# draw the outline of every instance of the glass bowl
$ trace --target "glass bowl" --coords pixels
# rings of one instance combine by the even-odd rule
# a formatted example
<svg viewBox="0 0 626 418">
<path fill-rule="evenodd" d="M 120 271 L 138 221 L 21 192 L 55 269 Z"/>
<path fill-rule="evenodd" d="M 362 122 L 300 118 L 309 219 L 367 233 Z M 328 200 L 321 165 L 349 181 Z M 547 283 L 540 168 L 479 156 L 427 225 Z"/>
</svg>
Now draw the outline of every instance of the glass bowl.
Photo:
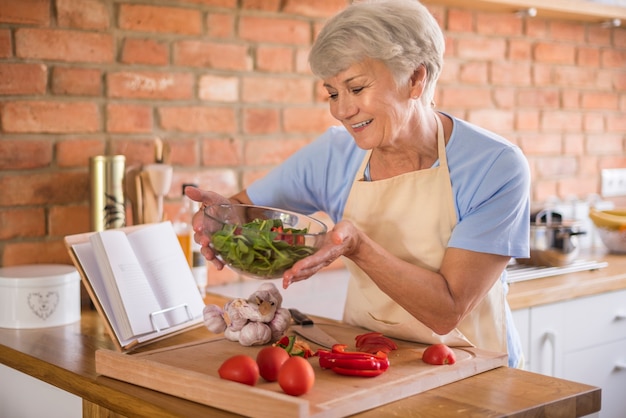
<svg viewBox="0 0 626 418">
<path fill-rule="evenodd" d="M 626 254 L 626 230 L 622 228 L 622 230 L 598 227 L 597 230 L 601 239 L 603 243 L 611 253 L 618 254 Z"/>
<path fill-rule="evenodd" d="M 218 204 L 204 208 L 204 228 L 210 239 L 210 246 L 218 259 L 231 269 L 241 274 L 258 279 L 274 279 L 279 278 L 298 261 L 316 252 L 322 244 L 328 227 L 322 222 L 312 217 L 290 211 L 263 206 L 239 204 Z"/>
</svg>

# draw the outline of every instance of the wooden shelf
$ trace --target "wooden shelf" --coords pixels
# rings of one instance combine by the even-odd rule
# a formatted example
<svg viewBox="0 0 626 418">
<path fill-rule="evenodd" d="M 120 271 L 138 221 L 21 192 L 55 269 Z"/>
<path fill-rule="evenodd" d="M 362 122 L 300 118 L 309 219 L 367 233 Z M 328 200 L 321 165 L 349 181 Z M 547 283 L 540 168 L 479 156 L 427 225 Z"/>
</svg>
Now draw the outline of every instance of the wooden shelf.
<svg viewBox="0 0 626 418">
<path fill-rule="evenodd" d="M 562 19 L 601 23 L 617 19 L 621 20 L 622 25 L 626 25 L 626 7 L 623 7 L 585 0 L 474 0 L 470 1 L 464 0 L 424 0 L 424 4 L 442 5 L 466 9 L 478 10 L 494 12 L 505 12 L 514 13 L 532 8 L 537 10 L 536 18 L 545 18 Z"/>
</svg>

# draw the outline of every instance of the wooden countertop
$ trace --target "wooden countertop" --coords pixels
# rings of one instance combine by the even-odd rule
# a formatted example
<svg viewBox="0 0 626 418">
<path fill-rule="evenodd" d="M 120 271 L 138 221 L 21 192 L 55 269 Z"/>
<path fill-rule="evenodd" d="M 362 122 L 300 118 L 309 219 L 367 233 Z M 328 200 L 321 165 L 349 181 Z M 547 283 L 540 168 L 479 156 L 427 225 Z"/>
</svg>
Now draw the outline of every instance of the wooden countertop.
<svg viewBox="0 0 626 418">
<path fill-rule="evenodd" d="M 510 306 L 513 310 L 551 303 L 618 290 L 626 289 L 626 255 L 608 255 L 602 252 L 582 254 L 586 260 L 607 261 L 609 266 L 597 270 L 571 273 L 545 278 L 512 283 L 507 298 Z"/>
<path fill-rule="evenodd" d="M 0 362 L 8 366 L 83 398 L 83 412 L 85 417 L 111 417 L 115 415 L 145 417 L 193 417 L 198 416 L 229 417 L 233 414 L 98 375 L 95 371 L 95 351 L 102 348 L 115 349 L 95 311 L 84 311 L 80 322 L 65 326 L 34 330 L 0 329 Z M 599 411 L 601 395 L 600 388 L 510 368 L 502 367 L 371 410 L 358 415 L 363 417 L 422 416 L 450 416 L 462 411 L 465 416 L 559 416 L 578 417 Z M 151 346 L 175 345 L 207 337 L 209 332 L 203 326 Z M 223 303 L 222 299 L 209 296 L 206 303 Z"/>
</svg>

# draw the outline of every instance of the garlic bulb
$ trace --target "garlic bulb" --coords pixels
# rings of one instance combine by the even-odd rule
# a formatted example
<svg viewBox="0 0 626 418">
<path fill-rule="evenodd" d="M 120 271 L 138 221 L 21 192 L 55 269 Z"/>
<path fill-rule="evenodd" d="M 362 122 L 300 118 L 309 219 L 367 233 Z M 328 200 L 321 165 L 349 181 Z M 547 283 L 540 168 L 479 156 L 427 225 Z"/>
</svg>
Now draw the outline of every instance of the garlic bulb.
<svg viewBox="0 0 626 418">
<path fill-rule="evenodd" d="M 211 332 L 219 334 L 225 331 L 227 324 L 223 317 L 224 313 L 220 307 L 216 305 L 206 305 L 203 310 L 203 320 L 205 325 Z"/>
<path fill-rule="evenodd" d="M 239 341 L 241 345 L 246 346 L 257 345 L 261 345 L 269 342 L 272 336 L 272 332 L 267 324 L 260 322 L 250 322 L 245 326 L 243 327 L 239 334 Z"/>
</svg>

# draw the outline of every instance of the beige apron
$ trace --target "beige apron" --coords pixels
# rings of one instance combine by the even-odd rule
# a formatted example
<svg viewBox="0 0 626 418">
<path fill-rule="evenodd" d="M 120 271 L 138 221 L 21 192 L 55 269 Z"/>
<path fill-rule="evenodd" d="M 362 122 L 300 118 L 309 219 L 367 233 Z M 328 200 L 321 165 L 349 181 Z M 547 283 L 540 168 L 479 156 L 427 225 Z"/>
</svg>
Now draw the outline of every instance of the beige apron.
<svg viewBox="0 0 626 418">
<path fill-rule="evenodd" d="M 347 201 L 344 216 L 375 241 L 401 259 L 433 271 L 439 270 L 452 231 L 457 221 L 446 155 L 444 134 L 440 118 L 436 117 L 438 128 L 438 142 L 439 166 L 407 173 L 379 181 L 364 181 L 363 174 L 372 152 L 367 153 L 358 171 Z M 503 286 L 499 279 L 481 303 L 452 332 L 440 336 L 416 319 L 379 289 L 367 275 L 351 261 L 346 259 L 345 263 L 351 275 L 344 314 L 345 322 L 380 332 L 391 337 L 428 344 L 443 343 L 453 346 L 464 346 L 473 345 L 488 350 L 502 352 L 507 352 Z"/>
</svg>

